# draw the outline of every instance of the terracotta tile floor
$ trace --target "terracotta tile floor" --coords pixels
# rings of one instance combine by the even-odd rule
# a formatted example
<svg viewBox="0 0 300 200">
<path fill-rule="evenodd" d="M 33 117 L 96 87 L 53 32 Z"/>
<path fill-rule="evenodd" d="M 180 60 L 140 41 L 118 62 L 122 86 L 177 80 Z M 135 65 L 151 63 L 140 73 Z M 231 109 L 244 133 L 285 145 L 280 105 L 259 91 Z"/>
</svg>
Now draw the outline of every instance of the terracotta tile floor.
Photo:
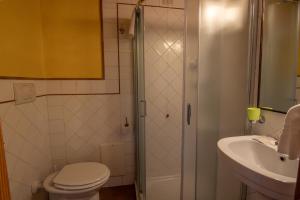
<svg viewBox="0 0 300 200">
<path fill-rule="evenodd" d="M 127 186 L 120 186 L 116 187 L 102 188 L 100 191 L 100 196 L 101 200 L 136 200 L 135 187 L 134 185 L 131 185 Z"/>
</svg>

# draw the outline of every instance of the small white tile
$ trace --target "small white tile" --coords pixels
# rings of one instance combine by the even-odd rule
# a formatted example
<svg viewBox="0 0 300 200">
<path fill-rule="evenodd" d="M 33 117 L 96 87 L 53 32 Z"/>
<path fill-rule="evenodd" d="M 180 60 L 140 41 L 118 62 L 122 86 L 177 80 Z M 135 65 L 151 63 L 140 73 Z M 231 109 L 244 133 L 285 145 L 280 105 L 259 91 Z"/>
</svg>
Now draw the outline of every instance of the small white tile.
<svg viewBox="0 0 300 200">
<path fill-rule="evenodd" d="M 57 168 L 56 169 L 56 170 L 60 170 L 61 169 L 67 164 L 68 164 L 66 160 L 67 159 L 53 159 L 53 167 Z"/>
<path fill-rule="evenodd" d="M 104 47 L 105 51 L 113 51 L 117 52 L 118 50 L 118 42 L 117 38 L 105 38 L 104 41 Z"/>
<path fill-rule="evenodd" d="M 106 80 L 118 80 L 119 78 L 119 71 L 118 67 L 110 67 L 108 68 L 107 68 L 105 72 L 105 76 Z"/>
<path fill-rule="evenodd" d="M 92 81 L 91 84 L 91 93 L 105 93 L 106 91 L 106 81 L 102 80 L 104 81 L 101 80 L 101 81 L 96 80 L 98 81 Z"/>
<path fill-rule="evenodd" d="M 50 94 L 60 94 L 62 90 L 62 88 L 61 81 L 56 80 L 54 81 L 55 80 L 51 80 L 47 82 L 47 93 Z"/>
<path fill-rule="evenodd" d="M 105 7 L 107 8 L 103 9 L 103 20 L 109 20 L 116 19 L 117 17 L 117 12 L 116 8 L 109 8 Z"/>
<path fill-rule="evenodd" d="M 131 185 L 135 183 L 135 174 L 133 173 L 129 173 L 131 174 L 126 174 L 123 178 L 123 183 L 121 184 L 126 185 Z"/>
<path fill-rule="evenodd" d="M 18 121 L 20 118 L 20 111 L 15 107 L 17 106 L 12 105 L 8 108 L 10 109 L 7 111 L 5 116 L 4 117 L 4 121 L 12 127 L 15 127 L 17 125 Z"/>
<path fill-rule="evenodd" d="M 62 96 L 48 96 L 47 99 L 48 106 L 62 106 L 63 104 L 63 100 Z"/>
<path fill-rule="evenodd" d="M 110 177 L 110 179 L 108 181 L 104 186 L 105 187 L 111 187 L 123 185 L 123 177 L 121 176 L 117 177 Z"/>
<path fill-rule="evenodd" d="M 4 101 L 13 100 L 14 98 L 14 94 L 12 85 L 12 81 L 10 80 L 0 80 L 0 92 L 1 90 L 0 97 L 0 101 Z"/>
<path fill-rule="evenodd" d="M 73 117 L 68 123 L 67 125 L 72 131 L 76 133 L 82 125 L 82 121 L 80 121 L 77 117 Z"/>
<path fill-rule="evenodd" d="M 81 81 L 76 81 L 76 94 L 87 94 L 91 93 L 91 85 L 90 81 L 86 80 L 79 80 Z"/>
<path fill-rule="evenodd" d="M 119 81 L 117 80 L 106 80 L 106 92 L 109 93 L 114 93 L 118 92 L 119 88 Z"/>
<path fill-rule="evenodd" d="M 57 133 L 64 133 L 65 128 L 65 124 L 63 120 L 50 120 L 49 123 L 49 132 L 54 134 Z"/>
<path fill-rule="evenodd" d="M 61 147 L 61 146 L 65 146 L 66 141 L 65 134 L 63 133 L 54 133 L 50 135 L 50 144 L 52 148 Z"/>
<path fill-rule="evenodd" d="M 83 139 L 77 136 L 78 135 L 73 135 L 73 137 L 69 140 L 68 144 L 73 150 L 77 150 L 83 145 L 85 141 L 81 140 Z"/>
<path fill-rule="evenodd" d="M 47 81 L 45 80 L 36 80 L 38 81 L 34 81 L 34 82 L 36 86 L 36 91 L 37 95 L 43 95 L 47 94 Z"/>
<path fill-rule="evenodd" d="M 118 53 L 113 51 L 104 51 L 104 56 L 105 58 L 104 59 L 106 69 L 108 67 L 117 67 L 118 65 Z"/>
<path fill-rule="evenodd" d="M 70 99 L 66 102 L 65 107 L 65 108 L 72 112 L 74 114 L 80 109 L 82 105 L 78 98 L 74 98 L 76 97 Z"/>
<path fill-rule="evenodd" d="M 117 28 L 116 23 L 112 23 L 104 22 L 103 25 L 104 29 L 103 27 L 103 37 L 105 41 L 107 38 L 112 39 L 116 39 L 117 37 L 118 32 Z"/>
<path fill-rule="evenodd" d="M 54 146 L 56 147 L 52 147 L 52 159 L 57 160 L 62 160 L 66 159 L 66 153 L 65 146 Z"/>
<path fill-rule="evenodd" d="M 63 80 L 65 81 L 61 81 L 62 88 L 61 91 L 63 94 L 75 94 L 76 92 L 76 81 L 72 80 Z"/>
<path fill-rule="evenodd" d="M 48 114 L 49 120 L 62 119 L 63 119 L 63 107 L 61 106 L 50 106 L 52 107 L 48 107 Z"/>
</svg>

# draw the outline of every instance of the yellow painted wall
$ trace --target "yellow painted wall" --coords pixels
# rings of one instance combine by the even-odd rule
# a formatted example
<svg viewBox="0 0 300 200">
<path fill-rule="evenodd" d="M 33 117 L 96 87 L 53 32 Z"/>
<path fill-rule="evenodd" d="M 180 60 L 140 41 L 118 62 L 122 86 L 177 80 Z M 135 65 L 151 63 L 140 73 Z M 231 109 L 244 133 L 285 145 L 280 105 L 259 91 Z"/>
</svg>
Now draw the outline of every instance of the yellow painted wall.
<svg viewBox="0 0 300 200">
<path fill-rule="evenodd" d="M 40 0 L 5 0 L 0 3 L 0 76 L 21 77 L 40 77 L 44 75 L 43 72 L 42 43 L 41 15 L 40 14 Z"/>
<path fill-rule="evenodd" d="M 102 64 L 101 33 L 101 24 L 99 0 L 42 0 L 42 13 L 44 36 L 45 62 L 46 73 L 47 77 L 54 78 L 62 78 L 66 77 L 73 78 L 102 78 L 103 76 Z"/>
<path fill-rule="evenodd" d="M 100 0 L 5 0 L 0 3 L 0 76 L 16 77 L 37 78 L 103 78 L 102 45 L 100 8 L 99 4 Z"/>
</svg>

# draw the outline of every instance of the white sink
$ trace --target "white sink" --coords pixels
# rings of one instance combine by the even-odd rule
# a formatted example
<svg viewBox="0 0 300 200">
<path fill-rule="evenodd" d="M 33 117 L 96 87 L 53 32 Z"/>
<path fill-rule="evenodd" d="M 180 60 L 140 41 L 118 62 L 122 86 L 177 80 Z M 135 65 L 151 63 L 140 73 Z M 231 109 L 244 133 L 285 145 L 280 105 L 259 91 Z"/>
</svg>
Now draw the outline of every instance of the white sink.
<svg viewBox="0 0 300 200">
<path fill-rule="evenodd" d="M 241 181 L 255 190 L 272 198 L 286 200 L 293 199 L 298 167 L 298 160 L 282 160 L 282 157 L 277 153 L 275 145 L 270 145 L 268 146 L 256 140 L 267 139 L 260 136 L 252 135 L 254 136 L 246 136 L 232 137 L 221 139 L 218 143 L 221 158 L 231 165 L 234 173 Z"/>
</svg>

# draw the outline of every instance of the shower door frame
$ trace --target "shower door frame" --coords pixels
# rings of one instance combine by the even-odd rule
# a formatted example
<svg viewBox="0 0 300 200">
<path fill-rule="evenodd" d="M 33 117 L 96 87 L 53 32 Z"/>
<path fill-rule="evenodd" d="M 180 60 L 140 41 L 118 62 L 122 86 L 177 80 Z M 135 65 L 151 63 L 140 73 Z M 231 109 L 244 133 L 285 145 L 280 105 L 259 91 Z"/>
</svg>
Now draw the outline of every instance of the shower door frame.
<svg viewBox="0 0 300 200">
<path fill-rule="evenodd" d="M 137 6 L 135 9 L 135 32 L 133 44 L 134 55 L 134 68 L 133 72 L 134 80 L 134 88 L 135 122 L 136 144 L 136 186 L 138 191 L 137 194 L 140 199 L 145 199 L 146 191 L 146 183 L 145 179 L 146 175 L 146 170 L 145 147 L 145 122 L 146 112 L 145 89 L 145 77 L 144 54 L 144 16 L 143 14 L 145 9 L 141 6 Z"/>
<path fill-rule="evenodd" d="M 199 54 L 199 27 L 200 5 L 199 0 L 189 0 L 189 4 L 185 0 L 185 11 L 192 10 L 192 12 L 185 12 L 185 25 L 184 48 L 184 67 L 183 82 L 184 86 L 183 97 L 183 115 L 182 124 L 183 122 L 182 131 L 182 152 L 181 187 L 181 200 L 196 200 L 196 176 L 197 138 L 197 114 L 194 113 L 194 110 L 197 110 L 198 104 L 198 74 L 199 62 L 198 58 Z M 188 40 L 194 36 L 197 36 L 192 40 Z"/>
</svg>

